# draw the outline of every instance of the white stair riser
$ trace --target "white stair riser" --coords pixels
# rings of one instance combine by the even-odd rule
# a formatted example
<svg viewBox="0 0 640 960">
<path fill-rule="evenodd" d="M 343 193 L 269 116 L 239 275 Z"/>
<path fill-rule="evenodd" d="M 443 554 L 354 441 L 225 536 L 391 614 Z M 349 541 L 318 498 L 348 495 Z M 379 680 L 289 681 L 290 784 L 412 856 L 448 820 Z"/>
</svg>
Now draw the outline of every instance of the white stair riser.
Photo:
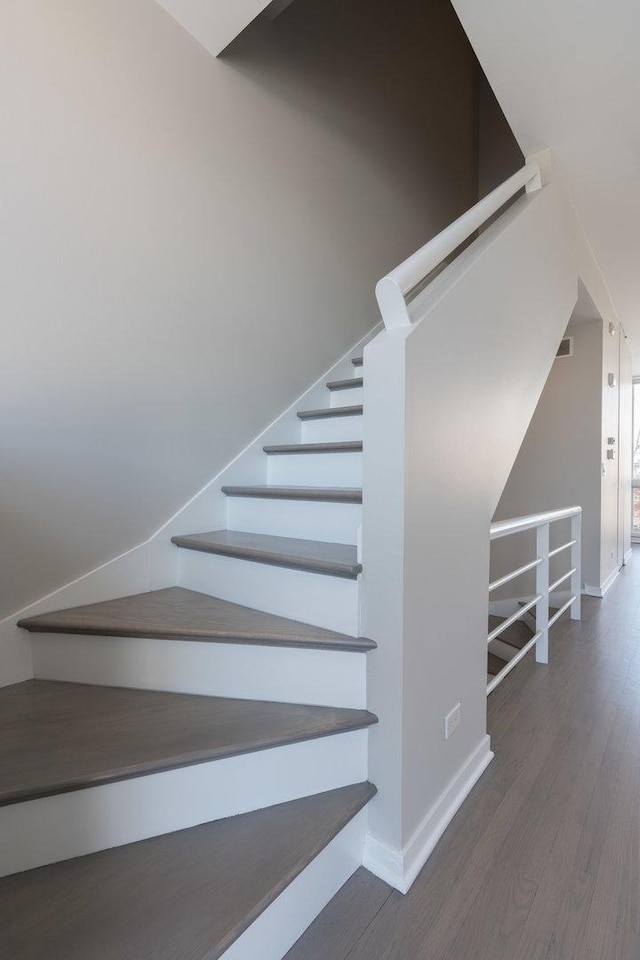
<svg viewBox="0 0 640 960">
<path fill-rule="evenodd" d="M 0 875 L 5 875 L 190 827 L 195 825 L 299 798 L 366 779 L 367 753 L 367 730 L 361 730 L 135 778 L 0 808 Z"/>
<path fill-rule="evenodd" d="M 353 636 L 358 636 L 358 581 L 306 572 L 182 549 L 179 568 L 179 585 L 184 587 L 267 612 L 302 621 Z"/>
<path fill-rule="evenodd" d="M 204 695 L 359 708 L 366 707 L 366 654 L 325 650 L 168 640 L 61 635 L 33 635 L 34 674 L 36 678 L 102 685 L 168 691 Z"/>
<path fill-rule="evenodd" d="M 354 404 L 363 404 L 363 387 L 352 387 L 350 388 L 330 391 L 330 406 L 335 407 L 348 406 Z"/>
<path fill-rule="evenodd" d="M 227 497 L 227 529 L 286 537 L 352 544 L 357 544 L 357 534 L 361 521 L 361 504 L 328 503 L 288 500 L 273 500 L 253 498 Z"/>
<path fill-rule="evenodd" d="M 363 415 L 356 416 L 334 417 L 302 421 L 301 442 L 329 442 L 349 440 L 361 440 L 363 436 Z M 349 405 L 345 403 L 339 406 Z"/>
<path fill-rule="evenodd" d="M 509 661 L 519 653 L 518 648 L 512 646 L 499 639 L 494 639 L 488 646 L 489 652 L 507 661 Z"/>
<path fill-rule="evenodd" d="M 222 956 L 222 960 L 281 960 L 315 918 L 361 864 L 367 823 L 366 808 L 349 822 L 343 829 L 306 868 L 233 944 Z"/>
<path fill-rule="evenodd" d="M 268 460 L 268 483 L 276 485 L 313 486 L 362 487 L 362 452 L 350 453 L 303 454 L 287 455 L 269 455 Z"/>
</svg>

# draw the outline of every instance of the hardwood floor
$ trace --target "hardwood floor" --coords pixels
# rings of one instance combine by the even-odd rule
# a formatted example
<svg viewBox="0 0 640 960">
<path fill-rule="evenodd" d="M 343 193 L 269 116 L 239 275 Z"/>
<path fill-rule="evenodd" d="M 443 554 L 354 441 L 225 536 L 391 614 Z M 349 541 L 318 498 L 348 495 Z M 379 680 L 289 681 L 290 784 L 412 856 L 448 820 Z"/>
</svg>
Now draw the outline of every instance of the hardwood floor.
<svg viewBox="0 0 640 960">
<path fill-rule="evenodd" d="M 562 618 L 552 633 L 550 667 L 537 666 L 530 654 L 495 691 L 488 700 L 488 725 L 496 758 L 470 795 L 406 897 L 390 890 L 362 869 L 347 883 L 288 955 L 286 960 L 640 960 L 640 548 L 635 547 L 633 558 L 603 601 L 585 597 L 581 624 Z"/>
</svg>

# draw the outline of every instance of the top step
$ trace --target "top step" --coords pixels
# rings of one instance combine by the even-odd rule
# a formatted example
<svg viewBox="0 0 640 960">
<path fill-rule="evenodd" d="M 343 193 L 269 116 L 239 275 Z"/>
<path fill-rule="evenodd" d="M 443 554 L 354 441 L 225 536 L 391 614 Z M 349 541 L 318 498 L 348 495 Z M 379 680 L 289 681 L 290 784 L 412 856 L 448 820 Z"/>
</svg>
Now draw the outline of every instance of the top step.
<svg viewBox="0 0 640 960">
<path fill-rule="evenodd" d="M 180 587 L 171 587 L 165 589 L 93 604 L 64 609 L 22 619 L 18 625 L 32 632 L 163 639 L 168 640 L 214 642 L 363 652 L 375 648 L 376 644 L 371 640 L 353 637 L 232 603 Z"/>
</svg>

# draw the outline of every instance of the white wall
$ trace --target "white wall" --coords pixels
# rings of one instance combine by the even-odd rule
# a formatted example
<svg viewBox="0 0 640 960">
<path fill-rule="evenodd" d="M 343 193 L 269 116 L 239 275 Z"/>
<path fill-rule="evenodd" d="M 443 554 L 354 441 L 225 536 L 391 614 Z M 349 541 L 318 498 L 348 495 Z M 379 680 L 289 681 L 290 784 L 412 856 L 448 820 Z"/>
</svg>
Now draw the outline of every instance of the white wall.
<svg viewBox="0 0 640 960">
<path fill-rule="evenodd" d="M 556 166 L 612 294 L 618 314 L 633 346 L 635 372 L 640 374 L 640 279 L 637 265 L 640 260 L 638 151 L 634 124 L 639 94 L 637 37 L 640 32 L 640 5 L 629 0 L 615 0 L 609 3 L 578 0 L 543 0 L 537 4 L 524 0 L 453 0 L 454 6 L 525 154 L 549 147 L 554 151 Z"/>
<path fill-rule="evenodd" d="M 630 559 L 632 512 L 632 455 L 633 403 L 632 358 L 628 339 L 621 326 L 620 347 L 619 431 L 618 440 L 619 468 L 619 481 L 618 560 L 620 564 Z"/>
<path fill-rule="evenodd" d="M 574 357 L 557 359 L 553 365 L 493 519 L 498 520 L 575 505 L 582 505 L 583 577 L 588 584 L 600 584 L 601 526 L 601 474 L 603 322 L 594 320 L 569 325 L 566 332 L 574 341 Z M 535 534 L 522 534 L 494 542 L 492 546 L 491 580 L 495 579 L 533 558 L 535 546 Z M 524 577 L 495 593 L 492 599 L 517 595 L 526 596 L 533 592 L 534 579 Z M 567 523 L 557 523 L 552 529 L 552 547 L 569 540 Z M 552 579 L 567 570 L 567 555 L 563 555 L 552 570 Z"/>
<path fill-rule="evenodd" d="M 601 539 L 600 580 L 595 583 L 600 586 L 607 584 L 619 569 L 622 563 L 622 557 L 618 559 L 618 535 L 620 483 L 619 429 L 620 372 L 620 328 L 615 326 L 614 335 L 610 335 L 608 324 L 603 324 L 602 334 L 603 354 L 603 364 L 601 374 L 602 415 L 601 458 L 604 468 L 601 484 L 601 518 L 602 526 Z M 607 460 L 607 448 L 614 448 L 615 460 Z M 608 381 L 610 374 L 615 378 L 615 386 L 610 386 Z M 608 439 L 614 437 L 615 443 L 610 446 Z"/>
<path fill-rule="evenodd" d="M 618 324 L 613 325 L 614 336 L 602 319 L 580 320 L 578 307 L 576 320 L 565 331 L 574 339 L 574 357 L 555 361 L 495 514 L 496 520 L 575 505 L 583 506 L 582 582 L 587 593 L 599 595 L 607 589 L 623 563 L 630 546 L 630 415 L 631 365 L 629 348 Z M 495 542 L 492 546 L 491 579 L 495 579 L 530 560 L 534 554 L 534 534 L 528 533 Z M 495 592 L 491 599 L 531 595 L 535 583 L 531 574 Z M 557 546 L 569 539 L 568 520 L 551 527 L 551 546 Z M 567 554 L 551 562 L 552 581 L 567 570 Z M 614 451 L 615 459 L 607 460 L 607 448 Z M 609 373 L 615 377 L 615 386 L 608 385 Z"/>
<path fill-rule="evenodd" d="M 255 24 L 223 59 L 215 60 L 153 0 L 35 0 L 4 5 L 0 45 L 2 148 L 3 375 L 0 382 L 0 611 L 7 614 L 144 540 L 378 319 L 372 294 L 377 278 L 473 202 L 476 190 L 474 58 L 449 4 L 408 2 L 403 17 L 390 23 L 381 4 L 294 3 L 274 24 Z M 436 37 L 439 57 L 416 56 L 424 47 Z"/>
<path fill-rule="evenodd" d="M 380 644 L 370 663 L 370 706 L 382 720 L 370 736 L 371 776 L 381 792 L 369 811 L 371 837 L 365 864 L 402 889 L 408 886 L 464 796 L 490 758 L 486 727 L 486 637 L 490 523 L 577 297 L 578 268 L 575 220 L 558 184 L 553 184 L 540 193 L 520 200 L 442 274 L 412 306 L 416 321 L 410 329 L 381 334 L 366 348 L 365 417 L 362 592 L 363 632 Z M 450 740 L 444 740 L 444 717 L 459 701 L 463 721 Z"/>
<path fill-rule="evenodd" d="M 269 0 L 201 0 L 156 0 L 166 10 L 212 54 L 217 55 L 270 4 Z"/>
</svg>

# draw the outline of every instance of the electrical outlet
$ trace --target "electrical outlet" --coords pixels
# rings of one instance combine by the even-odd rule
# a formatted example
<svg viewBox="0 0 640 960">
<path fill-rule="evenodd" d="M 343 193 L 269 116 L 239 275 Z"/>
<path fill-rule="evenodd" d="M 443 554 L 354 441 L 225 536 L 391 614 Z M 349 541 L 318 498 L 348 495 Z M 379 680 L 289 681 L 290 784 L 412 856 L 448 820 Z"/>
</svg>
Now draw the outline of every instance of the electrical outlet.
<svg viewBox="0 0 640 960">
<path fill-rule="evenodd" d="M 445 718 L 444 729 L 444 736 L 446 740 L 453 734 L 461 722 L 461 705 L 459 702 Z"/>
</svg>

